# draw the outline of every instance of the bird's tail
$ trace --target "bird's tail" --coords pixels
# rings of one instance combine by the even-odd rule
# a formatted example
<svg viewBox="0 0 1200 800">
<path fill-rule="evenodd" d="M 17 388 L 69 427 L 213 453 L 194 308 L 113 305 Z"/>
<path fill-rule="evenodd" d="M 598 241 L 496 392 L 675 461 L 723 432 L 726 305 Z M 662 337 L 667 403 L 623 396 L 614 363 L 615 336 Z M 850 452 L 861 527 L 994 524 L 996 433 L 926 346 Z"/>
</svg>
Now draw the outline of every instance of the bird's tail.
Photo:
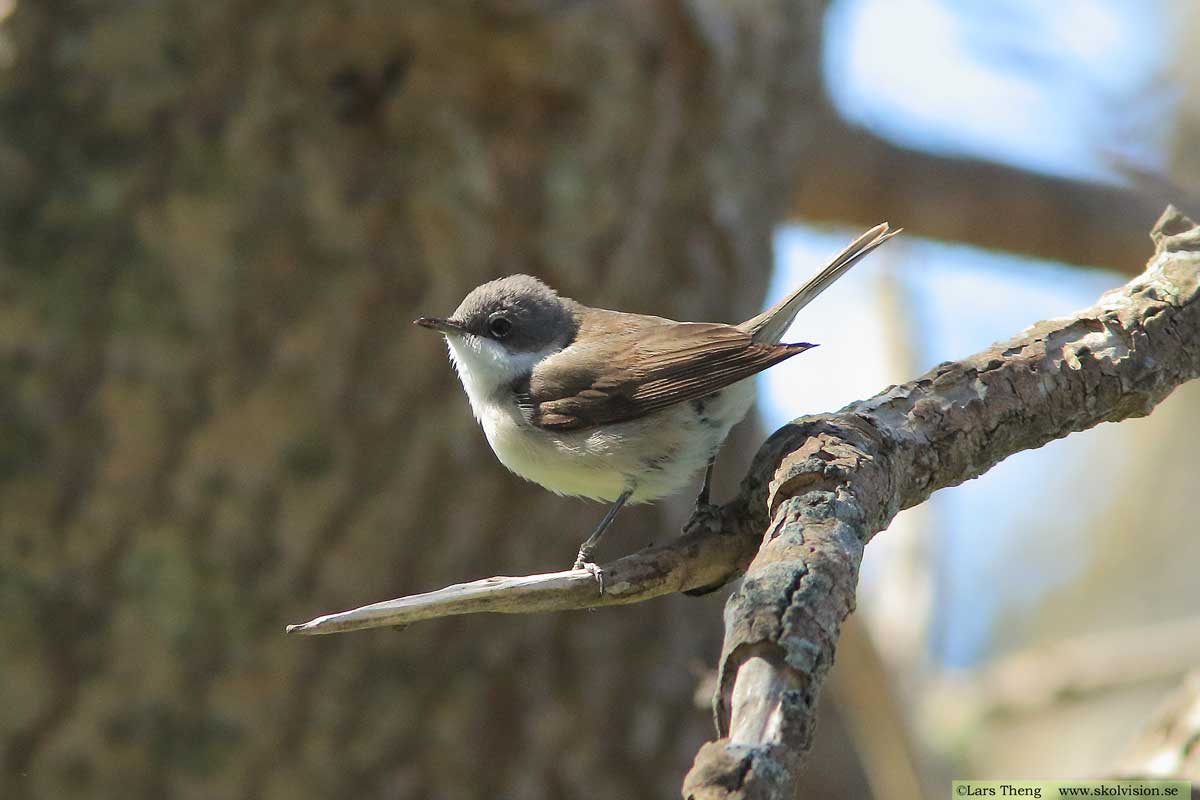
<svg viewBox="0 0 1200 800">
<path fill-rule="evenodd" d="M 863 257 L 900 232 L 902 229 L 890 230 L 886 221 L 865 232 L 843 250 L 818 274 L 797 290 L 761 314 L 736 326 L 752 335 L 753 341 L 759 343 L 774 344 L 778 343 L 800 310 L 835 282 Z"/>
</svg>

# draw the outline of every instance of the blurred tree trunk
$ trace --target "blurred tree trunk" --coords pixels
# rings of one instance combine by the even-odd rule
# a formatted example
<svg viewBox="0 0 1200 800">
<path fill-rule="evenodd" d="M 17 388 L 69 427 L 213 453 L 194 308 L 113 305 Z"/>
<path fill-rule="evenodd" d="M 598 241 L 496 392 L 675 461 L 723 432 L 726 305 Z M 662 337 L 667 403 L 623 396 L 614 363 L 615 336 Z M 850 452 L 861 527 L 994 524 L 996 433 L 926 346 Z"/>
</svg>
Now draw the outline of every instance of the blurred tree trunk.
<svg viewBox="0 0 1200 800">
<path fill-rule="evenodd" d="M 823 2 L 449 2 L 175 0 L 143 3 L 18 0 L 0 43 L 0 649 L 3 797 L 207 798 L 672 796 L 712 722 L 693 702 L 695 663 L 711 663 L 720 647 L 719 598 L 683 598 L 595 614 L 452 620 L 406 631 L 309 640 L 285 639 L 282 625 L 327 610 L 485 575 L 563 568 L 600 510 L 520 482 L 495 461 L 470 415 L 439 341 L 408 326 L 417 313 L 447 313 L 470 287 L 505 272 L 530 271 L 585 301 L 688 318 L 735 320 L 756 310 L 768 277 L 772 225 L 784 212 L 814 130 L 806 111 L 819 93 L 818 41 Z M 686 500 L 628 514 L 606 547 L 627 550 L 678 528 Z M 727 456 L 718 473 L 736 478 L 743 463 Z"/>
</svg>

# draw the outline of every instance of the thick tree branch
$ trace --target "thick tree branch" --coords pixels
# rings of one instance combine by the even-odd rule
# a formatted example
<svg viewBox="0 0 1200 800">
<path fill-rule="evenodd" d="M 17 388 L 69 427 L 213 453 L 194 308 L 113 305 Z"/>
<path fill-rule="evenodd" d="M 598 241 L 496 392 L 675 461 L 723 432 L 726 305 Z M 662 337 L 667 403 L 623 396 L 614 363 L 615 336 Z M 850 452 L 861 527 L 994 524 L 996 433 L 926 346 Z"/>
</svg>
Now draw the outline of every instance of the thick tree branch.
<svg viewBox="0 0 1200 800">
<path fill-rule="evenodd" d="M 1146 272 L 1073 317 L 1047 321 L 964 361 L 943 364 L 919 379 L 832 414 L 803 418 L 777 432 L 759 452 L 744 489 L 749 509 L 765 511 L 763 545 L 725 609 L 726 630 L 715 707 L 719 739 L 702 747 L 683 787 L 688 798 L 791 798 L 793 780 L 811 743 L 817 694 L 832 662 L 840 624 L 852 609 L 863 546 L 903 508 L 919 504 L 935 490 L 975 478 L 1005 457 L 1104 422 L 1145 415 L 1176 386 L 1200 375 L 1200 228 L 1170 208 L 1151 233 L 1158 249 Z"/>
<path fill-rule="evenodd" d="M 599 596 L 592 576 L 582 571 L 518 578 L 495 578 L 321 618 L 289 630 L 313 634 L 399 624 L 438 616 L 487 611 L 522 613 L 634 602 L 670 592 L 711 586 L 739 574 L 753 555 L 742 586 L 730 597 L 725 614 L 726 631 L 715 710 L 720 739 L 702 747 L 684 785 L 690 798 L 790 798 L 792 783 L 812 740 L 816 699 L 832 660 L 841 623 L 853 608 L 858 569 L 865 543 L 901 510 L 924 501 L 932 492 L 976 477 L 1006 457 L 1104 422 L 1146 415 L 1179 384 L 1200 375 L 1200 228 L 1170 208 L 1151 233 L 1158 249 L 1145 273 L 1072 317 L 1045 321 L 966 360 L 942 364 L 924 376 L 834 413 L 802 418 L 777 431 L 760 450 L 737 498 L 714 515 L 693 521 L 684 537 L 605 565 L 606 593 Z"/>
</svg>

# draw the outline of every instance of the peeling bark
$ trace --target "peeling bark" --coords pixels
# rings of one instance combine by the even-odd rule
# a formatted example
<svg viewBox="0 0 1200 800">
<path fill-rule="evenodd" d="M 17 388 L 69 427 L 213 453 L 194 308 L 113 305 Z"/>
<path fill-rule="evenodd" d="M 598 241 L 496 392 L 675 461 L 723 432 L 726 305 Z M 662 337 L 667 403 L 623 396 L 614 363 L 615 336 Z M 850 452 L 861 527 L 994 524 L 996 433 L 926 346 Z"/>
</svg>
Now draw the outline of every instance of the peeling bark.
<svg viewBox="0 0 1200 800">
<path fill-rule="evenodd" d="M 964 361 L 943 364 L 920 378 L 832 414 L 801 418 L 777 432 L 759 453 L 744 486 L 750 510 L 759 509 L 766 534 L 740 588 L 730 597 L 725 610 L 726 632 L 714 709 L 720 739 L 702 746 L 684 785 L 684 796 L 697 800 L 724 798 L 789 798 L 813 735 L 815 702 L 833 660 L 840 624 L 852 610 L 863 546 L 901 510 L 923 502 L 932 492 L 977 477 L 1005 457 L 1101 423 L 1146 415 L 1179 384 L 1200 375 L 1200 227 L 1170 208 L 1151 233 L 1157 249 L 1145 273 L 1072 317 L 1045 321 Z"/>
</svg>

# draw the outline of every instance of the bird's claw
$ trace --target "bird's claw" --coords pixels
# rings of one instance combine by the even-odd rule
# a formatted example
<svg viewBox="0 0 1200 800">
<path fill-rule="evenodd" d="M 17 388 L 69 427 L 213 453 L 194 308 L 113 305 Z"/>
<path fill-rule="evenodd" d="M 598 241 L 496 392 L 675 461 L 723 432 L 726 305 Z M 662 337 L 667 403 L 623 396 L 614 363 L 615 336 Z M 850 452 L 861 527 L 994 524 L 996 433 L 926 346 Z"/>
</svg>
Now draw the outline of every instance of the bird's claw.
<svg viewBox="0 0 1200 800">
<path fill-rule="evenodd" d="M 720 505 L 704 502 L 698 500 L 694 507 L 690 517 L 683 527 L 683 531 L 686 532 L 700 526 L 704 526 L 712 524 L 719 525 L 721 518 L 722 507 Z"/>
<path fill-rule="evenodd" d="M 602 596 L 605 591 L 605 581 L 603 571 L 596 563 L 580 559 L 576 561 L 573 569 L 577 570 L 582 569 L 590 573 L 597 582 L 599 586 L 599 592 Z"/>
</svg>

